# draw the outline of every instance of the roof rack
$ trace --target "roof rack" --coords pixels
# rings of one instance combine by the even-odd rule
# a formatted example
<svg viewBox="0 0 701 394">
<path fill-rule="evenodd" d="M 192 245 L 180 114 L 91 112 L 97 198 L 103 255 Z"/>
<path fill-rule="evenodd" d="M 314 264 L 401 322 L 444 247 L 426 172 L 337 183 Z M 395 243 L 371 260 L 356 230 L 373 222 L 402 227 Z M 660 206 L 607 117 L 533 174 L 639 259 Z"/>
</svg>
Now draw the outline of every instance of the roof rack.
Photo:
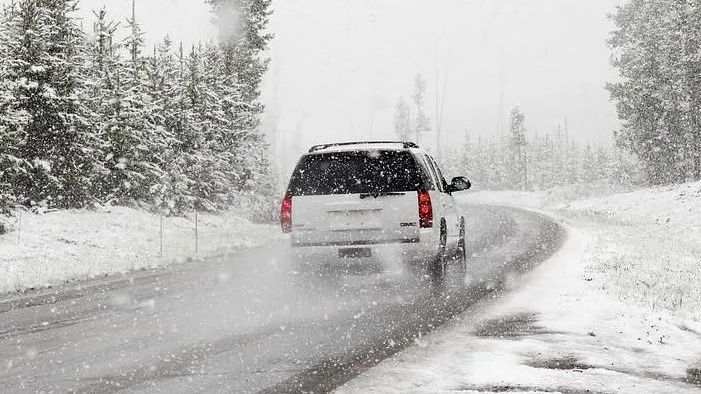
<svg viewBox="0 0 701 394">
<path fill-rule="evenodd" d="M 386 144 L 398 144 L 402 145 L 404 149 L 414 148 L 418 149 L 419 147 L 416 143 L 412 142 L 400 141 L 364 141 L 360 142 L 352 142 L 334 143 L 314 145 L 309 149 L 309 153 L 311 153 L 326 149 L 333 147 L 356 145 Z"/>
</svg>

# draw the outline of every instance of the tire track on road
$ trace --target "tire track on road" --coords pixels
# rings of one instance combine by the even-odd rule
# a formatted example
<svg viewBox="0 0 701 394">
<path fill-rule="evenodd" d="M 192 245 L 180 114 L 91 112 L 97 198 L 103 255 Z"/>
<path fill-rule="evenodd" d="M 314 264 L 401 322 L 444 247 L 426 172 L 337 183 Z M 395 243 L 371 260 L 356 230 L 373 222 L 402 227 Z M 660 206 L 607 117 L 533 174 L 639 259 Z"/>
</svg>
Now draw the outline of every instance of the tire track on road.
<svg viewBox="0 0 701 394">
<path fill-rule="evenodd" d="M 424 300 L 422 304 L 414 307 L 407 315 L 412 317 L 399 325 L 382 318 L 395 315 L 389 310 L 371 317 L 387 323 L 392 329 L 388 330 L 386 338 L 379 343 L 372 343 L 358 347 L 344 355 L 334 355 L 280 383 L 262 390 L 261 393 L 298 392 L 329 392 L 411 345 L 419 337 L 446 323 L 457 315 L 466 311 L 478 301 L 493 293 L 503 291 L 505 287 L 507 275 L 525 273 L 544 261 L 560 248 L 566 238 L 566 231 L 561 226 L 545 215 L 519 209 L 493 206 L 483 206 L 478 209 L 491 212 L 497 217 L 501 225 L 479 238 L 485 245 L 478 245 L 472 250 L 478 252 L 471 263 L 499 262 L 496 270 L 484 273 L 489 279 L 464 288 L 457 292 L 437 293 L 435 297 Z M 386 345 L 392 342 L 393 346 Z M 394 311 L 401 313 L 406 311 Z"/>
</svg>

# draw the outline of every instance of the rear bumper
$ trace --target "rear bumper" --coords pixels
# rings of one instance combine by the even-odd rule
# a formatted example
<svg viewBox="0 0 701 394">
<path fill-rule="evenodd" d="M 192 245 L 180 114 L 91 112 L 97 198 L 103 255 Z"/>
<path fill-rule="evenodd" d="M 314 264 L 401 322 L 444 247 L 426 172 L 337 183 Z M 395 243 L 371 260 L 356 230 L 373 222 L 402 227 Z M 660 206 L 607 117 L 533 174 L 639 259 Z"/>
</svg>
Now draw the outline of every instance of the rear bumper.
<svg viewBox="0 0 701 394">
<path fill-rule="evenodd" d="M 438 254 L 438 238 L 432 229 L 422 229 L 419 238 L 387 241 L 359 241 L 328 244 L 323 243 L 309 244 L 296 244 L 290 243 L 290 251 L 292 259 L 298 262 L 335 264 L 372 262 L 389 264 L 398 263 L 408 263 L 414 265 L 425 264 Z M 369 249 L 373 257 L 341 257 L 350 249 Z"/>
<path fill-rule="evenodd" d="M 350 247 L 377 246 L 381 246 L 403 244 L 414 244 L 422 242 L 419 236 L 418 238 L 390 240 L 370 241 L 359 241 L 337 242 L 304 243 L 293 243 L 292 247 L 296 248 L 305 247 Z"/>
</svg>

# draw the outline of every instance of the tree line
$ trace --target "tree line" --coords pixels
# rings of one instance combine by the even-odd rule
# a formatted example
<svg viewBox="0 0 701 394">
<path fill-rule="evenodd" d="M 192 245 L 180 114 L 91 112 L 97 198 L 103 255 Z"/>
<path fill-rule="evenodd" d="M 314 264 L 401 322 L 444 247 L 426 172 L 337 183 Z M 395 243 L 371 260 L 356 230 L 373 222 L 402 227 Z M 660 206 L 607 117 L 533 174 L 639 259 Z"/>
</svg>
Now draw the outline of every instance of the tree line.
<svg viewBox="0 0 701 394">
<path fill-rule="evenodd" d="M 29 207 L 78 208 L 102 204 L 135 205 L 169 214 L 177 214 L 192 210 L 223 210 L 244 196 L 272 193 L 265 139 L 260 130 L 260 83 L 269 63 L 262 55 L 272 36 L 265 31 L 270 13 L 270 0 L 209 0 L 221 23 L 231 24 L 234 16 L 238 28 L 223 32 L 218 42 L 208 42 L 186 47 L 165 37 L 151 49 L 145 46 L 143 30 L 134 14 L 125 23 L 112 21 L 106 9 L 95 11 L 91 29 L 84 29 L 76 16 L 78 4 L 76 0 L 19 0 L 3 7 L 0 13 L 0 211 L 19 204 Z"/>
<path fill-rule="evenodd" d="M 648 179 L 653 184 L 675 183 L 701 179 L 701 3 L 694 0 L 631 0 L 618 7 L 611 18 L 616 27 L 608 42 L 613 52 L 612 63 L 620 75 L 620 80 L 607 86 L 613 100 L 623 125 L 616 137 L 618 144 L 637 155 L 641 161 Z"/>
<path fill-rule="evenodd" d="M 442 166 L 448 174 L 466 174 L 481 190 L 517 190 L 530 191 L 545 190 L 560 186 L 579 184 L 588 185 L 611 185 L 627 187 L 646 183 L 637 157 L 619 146 L 581 145 L 569 137 L 567 126 L 559 125 L 553 132 L 544 134 L 528 133 L 526 126 L 526 118 L 517 105 L 510 112 L 508 133 L 488 139 L 478 135 L 476 139 L 466 130 L 463 144 L 454 144 L 438 156 Z M 418 141 L 420 136 L 430 130 L 428 119 L 423 110 L 426 83 L 420 75 L 416 75 L 411 106 L 401 97 L 394 109 L 394 131 L 400 141 Z"/>
<path fill-rule="evenodd" d="M 582 145 L 569 138 L 567 127 L 559 126 L 551 133 L 529 135 L 526 128 L 526 117 L 516 106 L 510 113 L 509 133 L 503 136 L 487 139 L 479 136 L 475 139 L 466 131 L 464 143 L 446 152 L 443 165 L 449 174 L 466 174 L 481 190 L 515 190 L 532 191 L 545 190 L 560 186 L 579 184 L 591 187 L 595 185 L 611 185 L 630 186 L 641 183 L 642 179 L 637 160 L 630 154 L 620 149 L 603 146 Z"/>
</svg>

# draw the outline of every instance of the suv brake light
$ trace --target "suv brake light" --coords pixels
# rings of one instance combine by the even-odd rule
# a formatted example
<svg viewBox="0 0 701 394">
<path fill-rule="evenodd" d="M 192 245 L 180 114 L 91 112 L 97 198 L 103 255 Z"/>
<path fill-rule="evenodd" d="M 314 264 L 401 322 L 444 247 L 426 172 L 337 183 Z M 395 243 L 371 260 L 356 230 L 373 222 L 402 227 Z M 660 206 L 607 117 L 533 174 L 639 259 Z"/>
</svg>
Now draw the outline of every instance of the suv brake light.
<svg viewBox="0 0 701 394">
<path fill-rule="evenodd" d="M 419 216 L 420 228 L 433 228 L 433 213 L 431 200 L 430 195 L 428 191 L 418 191 L 418 200 Z"/>
<path fill-rule="evenodd" d="M 283 233 L 291 233 L 292 229 L 292 195 L 286 195 L 282 201 L 280 215 L 281 227 Z"/>
</svg>

